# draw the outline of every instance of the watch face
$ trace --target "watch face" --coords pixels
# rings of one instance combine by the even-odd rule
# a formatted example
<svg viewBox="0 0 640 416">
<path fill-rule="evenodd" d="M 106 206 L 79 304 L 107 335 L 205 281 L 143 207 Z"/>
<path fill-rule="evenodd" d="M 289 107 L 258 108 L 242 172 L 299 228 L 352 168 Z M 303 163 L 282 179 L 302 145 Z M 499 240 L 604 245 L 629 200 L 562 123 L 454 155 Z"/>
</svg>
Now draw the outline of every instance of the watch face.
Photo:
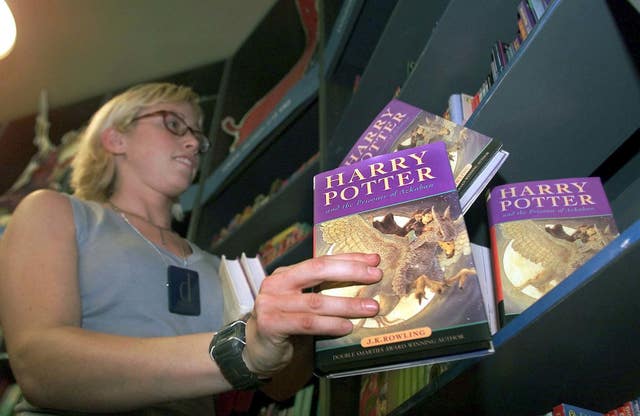
<svg viewBox="0 0 640 416">
<path fill-rule="evenodd" d="M 218 363 L 221 368 L 225 365 L 226 361 L 230 360 L 234 361 L 239 360 L 238 364 L 245 368 L 247 368 L 242 358 L 242 354 L 245 344 L 245 324 L 241 321 L 236 321 L 221 329 L 214 337 L 210 350 L 212 357 Z M 225 359 L 225 363 L 221 361 Z"/>
<path fill-rule="evenodd" d="M 245 326 L 246 324 L 242 321 L 236 321 L 224 328 L 223 333 L 223 337 L 240 342 L 243 346 L 245 343 Z"/>
</svg>

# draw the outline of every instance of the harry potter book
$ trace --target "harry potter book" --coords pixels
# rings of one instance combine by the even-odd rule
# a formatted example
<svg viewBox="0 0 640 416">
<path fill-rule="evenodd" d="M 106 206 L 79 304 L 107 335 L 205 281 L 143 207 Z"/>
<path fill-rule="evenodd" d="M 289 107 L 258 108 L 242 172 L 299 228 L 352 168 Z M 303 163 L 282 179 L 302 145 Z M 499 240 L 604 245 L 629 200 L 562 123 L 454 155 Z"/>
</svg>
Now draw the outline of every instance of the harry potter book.
<svg viewBox="0 0 640 416">
<path fill-rule="evenodd" d="M 487 202 L 496 301 L 501 324 L 506 324 L 557 285 L 616 237 L 618 232 L 607 197 L 598 177 L 531 181 L 501 185 L 490 190 Z"/>
<path fill-rule="evenodd" d="M 334 338 L 317 338 L 315 344 L 316 372 L 331 377 L 354 375 L 452 360 L 491 353 L 492 349 L 491 337 L 478 278 L 445 144 L 440 142 L 373 157 L 314 176 L 314 256 L 352 252 L 378 253 L 381 257 L 382 281 L 371 285 L 324 284 L 316 289 L 326 295 L 376 298 L 381 307 L 376 317 L 353 320 L 354 328 L 350 335 Z"/>
<path fill-rule="evenodd" d="M 502 147 L 502 143 L 497 140 L 397 99 L 392 99 L 376 117 L 350 150 L 340 165 L 347 165 L 375 156 L 439 141 L 446 143 L 449 161 L 459 195 L 462 212 L 465 213 L 493 177 L 509 155 Z"/>
</svg>

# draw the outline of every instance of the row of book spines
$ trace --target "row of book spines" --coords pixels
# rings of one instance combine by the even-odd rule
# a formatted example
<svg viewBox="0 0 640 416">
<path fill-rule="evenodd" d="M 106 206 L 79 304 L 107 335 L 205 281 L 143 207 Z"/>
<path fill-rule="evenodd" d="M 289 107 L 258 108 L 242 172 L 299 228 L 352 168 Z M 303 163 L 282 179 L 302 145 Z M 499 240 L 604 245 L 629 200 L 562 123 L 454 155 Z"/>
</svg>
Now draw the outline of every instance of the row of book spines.
<svg viewBox="0 0 640 416">
<path fill-rule="evenodd" d="M 261 408 L 259 414 L 262 416 L 311 416 L 311 410 L 313 399 L 314 385 L 310 385 L 305 387 L 297 392 L 294 398 L 294 404 L 288 407 L 277 402 L 273 402 Z"/>
<path fill-rule="evenodd" d="M 309 167 L 319 156 L 318 152 L 296 169 L 296 170 L 290 177 L 284 180 L 280 178 L 275 179 L 271 185 L 268 194 L 260 194 L 255 197 L 252 205 L 247 206 L 240 212 L 235 214 L 228 224 L 213 235 L 209 246 L 213 249 L 249 219 L 264 205 L 268 203 L 271 198 L 278 193 L 297 175 Z"/>
<path fill-rule="evenodd" d="M 640 416 L 640 397 L 633 400 L 630 400 L 625 402 L 611 410 L 603 413 L 589 409 L 580 407 L 574 405 L 563 403 L 554 406 L 551 412 L 546 413 L 544 416 L 570 416 L 568 415 L 577 416 Z"/>
<path fill-rule="evenodd" d="M 605 416 L 640 416 L 640 397 L 633 400 L 625 402 L 620 406 L 605 413 L 602 414 Z"/>
<path fill-rule="evenodd" d="M 255 197 L 252 204 L 247 206 L 240 212 L 236 213 L 228 224 L 213 235 L 210 245 L 213 248 L 236 230 L 250 218 L 251 218 L 258 209 L 269 201 L 272 196 L 278 193 L 282 187 L 287 183 L 278 177 L 272 183 L 268 194 L 260 194 Z"/>
<path fill-rule="evenodd" d="M 260 256 L 263 266 L 266 268 L 277 259 L 281 257 L 298 244 L 309 236 L 312 232 L 312 227 L 308 223 L 298 222 L 290 226 L 262 244 L 258 250 L 258 255 Z"/>
<path fill-rule="evenodd" d="M 430 365 L 420 366 L 403 369 L 389 371 L 383 377 L 386 391 L 386 404 L 385 409 L 378 409 L 377 416 L 381 416 L 393 410 L 413 396 L 430 383 L 438 375 L 443 373 L 447 367 L 447 363 L 440 363 Z M 381 377 L 380 373 L 362 375 L 363 379 L 370 377 Z M 360 409 L 361 416 L 364 409 Z"/>
<path fill-rule="evenodd" d="M 477 92 L 474 96 L 474 103 L 477 107 L 489 91 L 491 87 L 501 76 L 508 63 L 519 49 L 523 42 L 529 35 L 553 0 L 521 0 L 517 7 L 517 28 L 515 38 L 510 42 L 506 42 L 499 40 L 495 42 L 491 50 L 490 57 L 490 61 L 491 71 Z"/>
<path fill-rule="evenodd" d="M 474 95 L 466 94 L 461 95 L 471 97 L 471 112 L 475 111 L 492 87 L 502 75 L 506 66 L 511 60 L 522 44 L 522 42 L 526 39 L 551 3 L 553 0 L 521 0 L 517 7 L 517 28 L 515 38 L 510 42 L 506 42 L 499 40 L 494 43 L 491 49 L 490 56 L 490 72 Z M 470 116 L 465 115 L 461 122 L 454 115 L 455 110 L 451 108 L 450 102 L 443 115 L 446 118 L 459 124 L 464 125 Z"/>
</svg>

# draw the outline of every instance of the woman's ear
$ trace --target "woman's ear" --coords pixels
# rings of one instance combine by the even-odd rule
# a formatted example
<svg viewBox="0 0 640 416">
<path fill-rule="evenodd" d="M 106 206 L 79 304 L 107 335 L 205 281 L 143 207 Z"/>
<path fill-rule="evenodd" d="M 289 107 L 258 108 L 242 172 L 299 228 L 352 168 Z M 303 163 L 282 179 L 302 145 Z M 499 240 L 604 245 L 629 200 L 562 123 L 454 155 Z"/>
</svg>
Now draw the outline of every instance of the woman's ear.
<svg viewBox="0 0 640 416">
<path fill-rule="evenodd" d="M 126 141 L 122 133 L 113 127 L 109 127 L 101 133 L 101 136 L 100 136 L 103 147 L 109 152 L 116 154 L 121 154 L 125 152 L 126 146 Z"/>
</svg>

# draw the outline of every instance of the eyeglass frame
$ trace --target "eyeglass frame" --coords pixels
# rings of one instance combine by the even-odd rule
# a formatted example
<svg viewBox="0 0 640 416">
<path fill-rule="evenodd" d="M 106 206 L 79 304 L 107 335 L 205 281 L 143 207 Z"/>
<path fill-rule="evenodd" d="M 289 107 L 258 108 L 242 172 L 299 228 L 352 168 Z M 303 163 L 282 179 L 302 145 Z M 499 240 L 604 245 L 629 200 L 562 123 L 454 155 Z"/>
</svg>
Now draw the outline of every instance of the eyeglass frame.
<svg viewBox="0 0 640 416">
<path fill-rule="evenodd" d="M 202 154 L 207 152 L 210 149 L 211 145 L 209 138 L 205 135 L 203 131 L 190 127 L 186 121 L 178 114 L 172 111 L 166 110 L 158 110 L 152 112 L 140 115 L 133 118 L 130 122 L 133 123 L 139 120 L 150 117 L 161 116 L 163 125 L 167 131 L 179 137 L 184 137 L 187 132 L 189 132 L 195 137 L 198 142 L 198 153 Z M 167 123 L 167 116 L 173 116 L 184 124 L 185 130 L 181 133 L 177 131 Z"/>
</svg>

